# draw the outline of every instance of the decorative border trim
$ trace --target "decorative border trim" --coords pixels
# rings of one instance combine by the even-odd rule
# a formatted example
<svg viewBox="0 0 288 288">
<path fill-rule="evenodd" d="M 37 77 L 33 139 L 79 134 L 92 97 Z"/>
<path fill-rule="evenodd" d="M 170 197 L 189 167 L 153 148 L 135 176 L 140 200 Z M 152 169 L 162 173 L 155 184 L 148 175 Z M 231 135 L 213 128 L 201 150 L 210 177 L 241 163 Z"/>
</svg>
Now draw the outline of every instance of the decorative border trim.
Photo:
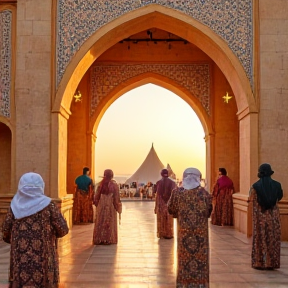
<svg viewBox="0 0 288 288">
<path fill-rule="evenodd" d="M 0 39 L 2 40 L 0 43 L 0 115 L 5 117 L 10 118 L 10 103 L 11 95 L 10 97 L 11 89 L 11 75 L 12 55 L 11 57 L 12 49 L 12 11 L 8 10 L 4 10 L 0 12 Z"/>
<path fill-rule="evenodd" d="M 192 94 L 200 101 L 207 114 L 210 115 L 210 92 L 211 88 L 210 79 L 210 64 L 196 64 L 133 64 L 129 65 L 125 64 L 121 65 L 95 65 L 91 67 L 91 85 L 90 89 L 91 99 L 90 116 L 92 117 L 97 107 L 101 100 L 108 96 L 111 91 L 121 83 L 142 74 L 149 73 L 155 73 L 170 79 L 174 82 L 188 90 Z"/>
</svg>

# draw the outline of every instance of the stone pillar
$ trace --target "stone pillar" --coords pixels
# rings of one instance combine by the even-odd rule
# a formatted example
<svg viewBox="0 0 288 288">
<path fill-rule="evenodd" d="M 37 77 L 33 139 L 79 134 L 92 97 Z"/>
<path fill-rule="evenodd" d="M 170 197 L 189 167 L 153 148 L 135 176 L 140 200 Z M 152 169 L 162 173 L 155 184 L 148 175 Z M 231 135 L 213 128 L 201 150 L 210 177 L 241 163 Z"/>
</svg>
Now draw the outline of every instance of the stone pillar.
<svg viewBox="0 0 288 288">
<path fill-rule="evenodd" d="M 252 234 L 252 215 L 250 209 L 247 202 L 251 185 L 253 183 L 257 180 L 258 162 L 258 113 L 250 113 L 248 109 L 238 114 L 239 124 L 239 130 L 240 170 L 240 192 L 233 195 L 234 211 L 234 228 L 250 237 Z"/>
<path fill-rule="evenodd" d="M 91 176 L 94 182 L 97 176 L 95 174 L 95 146 L 97 137 L 93 132 L 89 132 L 91 133 L 88 133 L 87 138 L 88 149 L 87 158 L 87 163 L 91 163 L 89 164 Z"/>
<path fill-rule="evenodd" d="M 23 0 L 17 2 L 17 22 L 16 61 L 15 95 L 16 119 L 15 139 L 16 151 L 16 180 L 18 181 L 23 174 L 32 171 L 38 173 L 43 177 L 45 184 L 45 190 L 49 195 L 50 187 L 50 125 L 51 97 L 51 8 L 52 0 L 39 1 L 35 0 Z"/>
<path fill-rule="evenodd" d="M 288 19 L 288 1 L 278 0 L 272 1 L 259 1 L 259 36 L 260 40 L 259 51 L 259 81 L 260 87 L 259 92 L 261 99 L 260 103 L 259 126 L 259 151 L 260 153 L 259 164 L 266 162 L 270 164 L 275 172 L 272 177 L 281 183 L 284 192 L 283 199 L 279 204 L 282 228 L 282 240 L 288 240 L 288 179 L 287 175 L 288 167 L 288 147 L 286 144 L 288 140 L 288 116 L 287 112 L 288 108 L 288 44 L 288 31 L 287 27 Z"/>
<path fill-rule="evenodd" d="M 213 180 L 214 182 L 213 175 L 213 171 L 215 170 L 214 163 L 214 156 L 213 158 L 214 152 L 214 141 L 215 139 L 214 134 L 210 134 L 205 136 L 206 150 L 206 185 L 207 191 L 211 192 L 213 187 Z"/>
<path fill-rule="evenodd" d="M 73 194 L 67 194 L 67 179 L 66 175 L 67 171 L 67 124 L 69 117 L 69 113 L 63 107 L 60 112 L 56 112 L 52 113 L 51 122 L 52 127 L 51 148 L 51 159 L 50 190 L 50 197 L 56 202 L 68 224 L 71 228 L 72 224 Z"/>
</svg>

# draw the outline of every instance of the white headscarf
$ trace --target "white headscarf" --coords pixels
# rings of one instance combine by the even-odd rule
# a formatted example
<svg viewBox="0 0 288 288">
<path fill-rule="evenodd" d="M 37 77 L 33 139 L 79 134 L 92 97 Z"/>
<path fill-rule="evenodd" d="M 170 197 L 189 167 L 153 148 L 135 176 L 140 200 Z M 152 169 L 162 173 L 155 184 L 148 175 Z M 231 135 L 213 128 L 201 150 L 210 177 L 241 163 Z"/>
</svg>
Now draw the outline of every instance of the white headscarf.
<svg viewBox="0 0 288 288">
<path fill-rule="evenodd" d="M 30 173 L 23 174 L 19 181 L 17 193 L 13 198 L 11 202 L 11 208 L 16 219 L 18 219 L 32 215 L 42 210 L 50 204 L 51 198 L 44 195 L 44 189 L 45 185 L 43 179 L 39 174 L 30 172 Z"/>
<path fill-rule="evenodd" d="M 183 179 L 182 186 L 187 190 L 193 189 L 199 186 L 200 186 L 201 178 L 201 173 L 198 169 L 194 168 L 188 168 L 184 171 L 183 175 Z"/>
</svg>

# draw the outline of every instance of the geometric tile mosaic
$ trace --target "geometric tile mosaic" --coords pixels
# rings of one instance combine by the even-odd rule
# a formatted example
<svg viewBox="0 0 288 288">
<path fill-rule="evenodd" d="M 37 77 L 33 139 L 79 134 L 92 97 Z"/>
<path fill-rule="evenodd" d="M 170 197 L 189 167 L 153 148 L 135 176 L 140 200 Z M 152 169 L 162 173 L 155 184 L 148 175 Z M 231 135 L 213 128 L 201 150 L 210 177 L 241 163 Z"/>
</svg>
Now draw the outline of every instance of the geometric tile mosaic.
<svg viewBox="0 0 288 288">
<path fill-rule="evenodd" d="M 176 10 L 188 15 L 207 26 L 223 39 L 238 58 L 246 72 L 252 86 L 253 82 L 253 28 L 253 0 L 239 0 L 235 1 L 219 0 L 164 0 L 119 0 L 115 1 L 99 0 L 58 0 L 57 51 L 56 61 L 57 69 L 57 85 L 60 82 L 67 67 L 73 56 L 90 36 L 102 26 L 125 14 L 142 7 L 153 4 L 157 4 L 163 6 Z"/>
<path fill-rule="evenodd" d="M 5 117 L 10 118 L 10 101 L 11 79 L 11 57 L 12 45 L 12 11 L 8 10 L 0 11 L 0 115 Z"/>
<path fill-rule="evenodd" d="M 200 101 L 209 116 L 210 114 L 210 69 L 210 64 L 201 64 L 197 63 L 195 64 L 133 64 L 129 65 L 125 64 L 121 65 L 93 65 L 91 68 L 91 88 L 91 101 L 90 116 L 93 116 L 97 106 L 101 100 L 105 98 L 112 90 L 120 84 L 132 78 L 145 73 L 151 73 L 158 74 L 167 78 L 186 89 Z"/>
</svg>

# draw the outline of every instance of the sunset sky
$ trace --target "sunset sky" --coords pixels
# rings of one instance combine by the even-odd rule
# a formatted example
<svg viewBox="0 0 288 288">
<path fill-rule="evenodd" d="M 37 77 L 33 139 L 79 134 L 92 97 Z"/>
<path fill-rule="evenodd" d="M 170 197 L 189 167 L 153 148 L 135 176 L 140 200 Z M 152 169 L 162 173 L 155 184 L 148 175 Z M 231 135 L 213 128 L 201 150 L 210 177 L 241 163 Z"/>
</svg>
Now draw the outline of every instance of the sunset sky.
<svg viewBox="0 0 288 288">
<path fill-rule="evenodd" d="M 183 171 L 188 167 L 197 167 L 202 173 L 202 175 L 205 179 L 205 150 L 204 131 L 199 119 L 191 107 L 177 95 L 161 87 L 151 84 L 147 84 L 132 90 L 118 98 L 108 109 L 104 115 L 101 121 L 97 131 L 95 166 L 95 181 L 100 180 L 96 177 L 103 175 L 103 171 L 108 168 L 113 170 L 115 175 L 132 175 L 144 161 L 153 143 L 156 153 L 165 166 L 169 163 L 178 178 L 182 178 Z"/>
</svg>

